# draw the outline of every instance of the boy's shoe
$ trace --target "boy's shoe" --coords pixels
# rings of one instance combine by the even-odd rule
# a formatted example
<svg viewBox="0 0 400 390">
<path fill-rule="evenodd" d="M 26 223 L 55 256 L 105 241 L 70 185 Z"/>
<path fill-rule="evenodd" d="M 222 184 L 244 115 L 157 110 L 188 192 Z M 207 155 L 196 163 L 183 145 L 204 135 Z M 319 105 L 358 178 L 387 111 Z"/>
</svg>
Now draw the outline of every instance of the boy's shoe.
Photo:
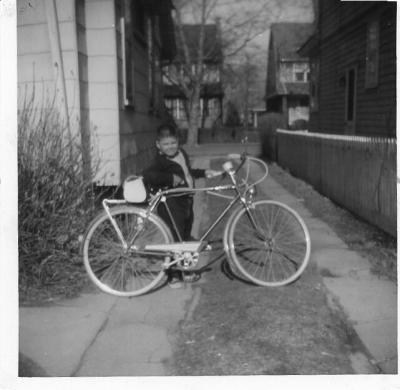
<svg viewBox="0 0 400 390">
<path fill-rule="evenodd" d="M 178 289 L 183 287 L 182 274 L 180 271 L 179 273 L 174 270 L 169 276 L 168 279 L 168 283 L 169 287 L 174 289 Z"/>
<path fill-rule="evenodd" d="M 184 282 L 191 283 L 198 281 L 201 277 L 200 274 L 193 272 L 183 272 L 182 277 Z"/>
<path fill-rule="evenodd" d="M 183 282 L 178 278 L 171 278 L 168 282 L 169 287 L 174 289 L 178 289 L 183 287 Z"/>
</svg>

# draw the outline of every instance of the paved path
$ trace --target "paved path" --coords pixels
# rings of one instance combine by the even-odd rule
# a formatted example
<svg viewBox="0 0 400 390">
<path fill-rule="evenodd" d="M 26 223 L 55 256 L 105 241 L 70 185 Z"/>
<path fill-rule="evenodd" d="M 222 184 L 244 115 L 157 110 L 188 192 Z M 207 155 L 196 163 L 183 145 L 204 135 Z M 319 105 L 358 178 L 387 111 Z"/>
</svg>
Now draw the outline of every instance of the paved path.
<svg viewBox="0 0 400 390">
<path fill-rule="evenodd" d="M 63 301 L 49 307 L 20 308 L 20 353 L 37 363 L 50 376 L 120 376 L 167 375 L 165 363 L 171 355 L 173 342 L 169 337 L 171 330 L 176 329 L 179 323 L 192 314 L 200 297 L 201 289 L 187 285 L 184 289 L 175 290 L 165 287 L 148 295 L 130 299 L 117 298 L 101 293 L 81 296 L 77 299 Z M 297 210 L 305 220 L 310 230 L 312 245 L 312 261 L 316 263 L 324 276 L 323 281 L 332 305 L 341 310 L 357 333 L 370 355 L 370 360 L 384 373 L 397 373 L 397 316 L 396 287 L 393 283 L 378 279 L 369 272 L 369 264 L 364 258 L 349 249 L 325 223 L 313 217 L 300 200 L 295 198 L 269 177 L 260 189 L 266 196 L 286 203 Z M 214 149 L 213 156 L 237 152 L 228 145 Z M 210 161 L 197 154 L 194 163 L 198 167 L 206 167 Z M 206 211 L 200 201 L 195 204 L 196 215 L 200 216 Z M 359 373 L 364 372 L 365 368 L 360 366 Z M 196 223 L 193 230 L 199 229 Z"/>
<path fill-rule="evenodd" d="M 192 315 L 199 298 L 200 288 L 193 289 L 191 284 L 186 284 L 182 289 L 172 289 L 166 286 L 150 294 L 130 299 L 118 298 L 102 293 L 83 295 L 77 299 L 66 300 L 50 306 L 20 308 L 20 331 L 19 336 L 20 352 L 35 363 L 49 376 L 156 376 L 168 374 L 163 363 L 171 357 L 173 341 L 169 335 L 185 317 Z M 204 211 L 204 202 L 202 202 L 199 195 L 195 201 L 195 213 L 200 216 Z M 210 165 L 208 160 L 193 161 L 197 168 L 206 168 Z M 200 221 L 196 219 L 192 234 L 197 235 Z M 198 185 L 204 185 L 204 181 Z"/>
</svg>

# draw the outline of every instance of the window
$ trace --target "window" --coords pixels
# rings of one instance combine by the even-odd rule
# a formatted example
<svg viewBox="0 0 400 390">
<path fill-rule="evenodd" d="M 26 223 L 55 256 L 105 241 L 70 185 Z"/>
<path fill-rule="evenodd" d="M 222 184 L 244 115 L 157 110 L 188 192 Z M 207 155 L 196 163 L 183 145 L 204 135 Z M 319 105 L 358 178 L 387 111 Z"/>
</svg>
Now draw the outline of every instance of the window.
<svg viewBox="0 0 400 390">
<path fill-rule="evenodd" d="M 310 82 L 310 108 L 312 112 L 314 112 L 318 111 L 319 107 L 319 96 L 318 98 L 319 92 L 318 84 L 319 82 L 319 61 L 317 58 L 313 58 L 310 64 L 311 69 L 310 70 L 309 74 Z"/>
<path fill-rule="evenodd" d="M 295 72 L 295 81 L 298 82 L 303 82 L 304 80 L 304 73 L 302 72 Z"/>
<path fill-rule="evenodd" d="M 306 82 L 307 80 L 307 72 L 309 71 L 308 66 L 308 64 L 304 63 L 294 63 L 293 66 L 293 81 L 298 82 Z"/>
<path fill-rule="evenodd" d="M 176 120 L 180 120 L 185 118 L 184 101 L 181 99 L 165 99 L 165 106 L 172 117 Z"/>
<path fill-rule="evenodd" d="M 153 54 L 154 56 L 153 39 L 153 33 L 151 20 L 152 19 L 148 18 L 146 24 L 146 31 L 147 29 L 146 39 L 148 55 L 148 86 L 150 97 L 150 103 L 151 107 L 153 105 L 154 95 L 154 61 Z"/>
<path fill-rule="evenodd" d="M 146 37 L 148 60 L 148 84 L 150 107 L 152 109 L 158 110 L 159 109 L 163 99 L 161 85 L 162 83 L 161 56 L 160 42 L 158 38 L 158 25 L 159 19 L 155 17 L 151 18 L 147 17 L 147 30 Z"/>
<path fill-rule="evenodd" d="M 213 98 L 211 99 L 209 99 L 209 115 L 211 116 L 215 116 L 216 112 L 216 107 L 217 99 Z"/>
<path fill-rule="evenodd" d="M 367 32 L 366 55 L 366 63 L 365 88 L 372 88 L 378 86 L 378 74 L 379 52 L 379 20 L 374 20 L 369 23 L 367 27 Z"/>
<path fill-rule="evenodd" d="M 170 115 L 173 116 L 174 112 L 173 114 L 173 99 L 165 99 L 164 102 L 166 108 Z"/>
<path fill-rule="evenodd" d="M 347 127 L 347 131 L 351 133 L 355 132 L 354 131 L 354 127 L 356 110 L 356 91 L 357 75 L 356 68 L 351 68 L 347 70 L 345 80 L 345 120 Z"/>
<path fill-rule="evenodd" d="M 179 119 L 184 119 L 185 117 L 184 101 L 182 99 L 178 99 L 176 100 L 177 104 L 177 111 L 176 118 Z"/>
<path fill-rule="evenodd" d="M 202 114 L 202 117 L 206 118 L 209 114 L 209 100 L 206 98 L 201 98 L 200 101 L 200 110 Z"/>
<path fill-rule="evenodd" d="M 131 26 L 129 15 L 131 13 L 127 12 L 126 17 L 120 17 L 120 35 L 121 45 L 122 67 L 123 100 L 123 104 L 126 106 L 134 106 L 134 64 L 132 54 L 132 41 L 129 33 Z"/>
<path fill-rule="evenodd" d="M 203 64 L 203 75 L 205 82 L 210 83 L 215 83 L 220 81 L 218 65 L 210 64 Z"/>
</svg>

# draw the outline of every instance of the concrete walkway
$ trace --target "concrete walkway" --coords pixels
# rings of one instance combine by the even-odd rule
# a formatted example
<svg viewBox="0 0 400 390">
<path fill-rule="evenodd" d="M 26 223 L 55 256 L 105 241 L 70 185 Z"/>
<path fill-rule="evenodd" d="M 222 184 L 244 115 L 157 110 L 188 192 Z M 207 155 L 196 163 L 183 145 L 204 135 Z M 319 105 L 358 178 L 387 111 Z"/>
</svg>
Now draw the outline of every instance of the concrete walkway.
<svg viewBox="0 0 400 390">
<path fill-rule="evenodd" d="M 200 289 L 188 285 L 182 289 L 174 290 L 166 287 L 145 296 L 130 299 L 116 298 L 102 293 L 85 295 L 77 299 L 63 301 L 51 306 L 41 307 L 21 307 L 19 312 L 20 318 L 20 352 L 40 366 L 48 376 L 121 376 L 166 375 L 164 362 L 171 356 L 173 341 L 169 337 L 170 331 L 178 326 L 179 322 L 192 315 L 200 296 Z M 297 210 L 304 219 L 310 231 L 312 244 L 312 261 L 319 267 L 327 293 L 332 304 L 339 308 L 353 327 L 368 352 L 371 362 L 383 373 L 397 373 L 397 289 L 394 283 L 379 279 L 370 273 L 368 261 L 348 248 L 326 224 L 312 216 L 301 200 L 294 197 L 270 177 L 259 189 L 267 197 L 282 201 Z M 206 168 L 210 160 L 200 157 L 195 159 L 193 166 Z M 213 156 L 237 152 L 226 146 L 219 149 L 215 148 Z M 195 206 L 195 215 L 200 216 L 206 211 L 199 201 Z M 196 223 L 194 230 L 199 229 Z"/>
</svg>

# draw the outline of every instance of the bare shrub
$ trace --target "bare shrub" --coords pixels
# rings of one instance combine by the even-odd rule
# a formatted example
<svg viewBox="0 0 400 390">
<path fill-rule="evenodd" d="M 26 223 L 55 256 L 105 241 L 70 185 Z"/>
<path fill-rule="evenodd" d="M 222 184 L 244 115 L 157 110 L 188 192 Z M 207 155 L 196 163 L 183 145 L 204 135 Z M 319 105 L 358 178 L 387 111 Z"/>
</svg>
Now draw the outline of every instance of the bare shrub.
<svg viewBox="0 0 400 390">
<path fill-rule="evenodd" d="M 71 136 L 57 112 L 50 104 L 50 108 L 37 108 L 33 106 L 34 99 L 30 99 L 21 109 L 18 116 L 18 171 L 19 267 L 19 283 L 21 300 L 29 299 L 34 294 L 38 300 L 54 295 L 74 295 L 84 283 L 85 276 L 80 255 L 78 238 L 93 215 L 94 205 L 92 190 L 92 181 L 83 170 L 83 157 L 79 135 Z"/>
</svg>

